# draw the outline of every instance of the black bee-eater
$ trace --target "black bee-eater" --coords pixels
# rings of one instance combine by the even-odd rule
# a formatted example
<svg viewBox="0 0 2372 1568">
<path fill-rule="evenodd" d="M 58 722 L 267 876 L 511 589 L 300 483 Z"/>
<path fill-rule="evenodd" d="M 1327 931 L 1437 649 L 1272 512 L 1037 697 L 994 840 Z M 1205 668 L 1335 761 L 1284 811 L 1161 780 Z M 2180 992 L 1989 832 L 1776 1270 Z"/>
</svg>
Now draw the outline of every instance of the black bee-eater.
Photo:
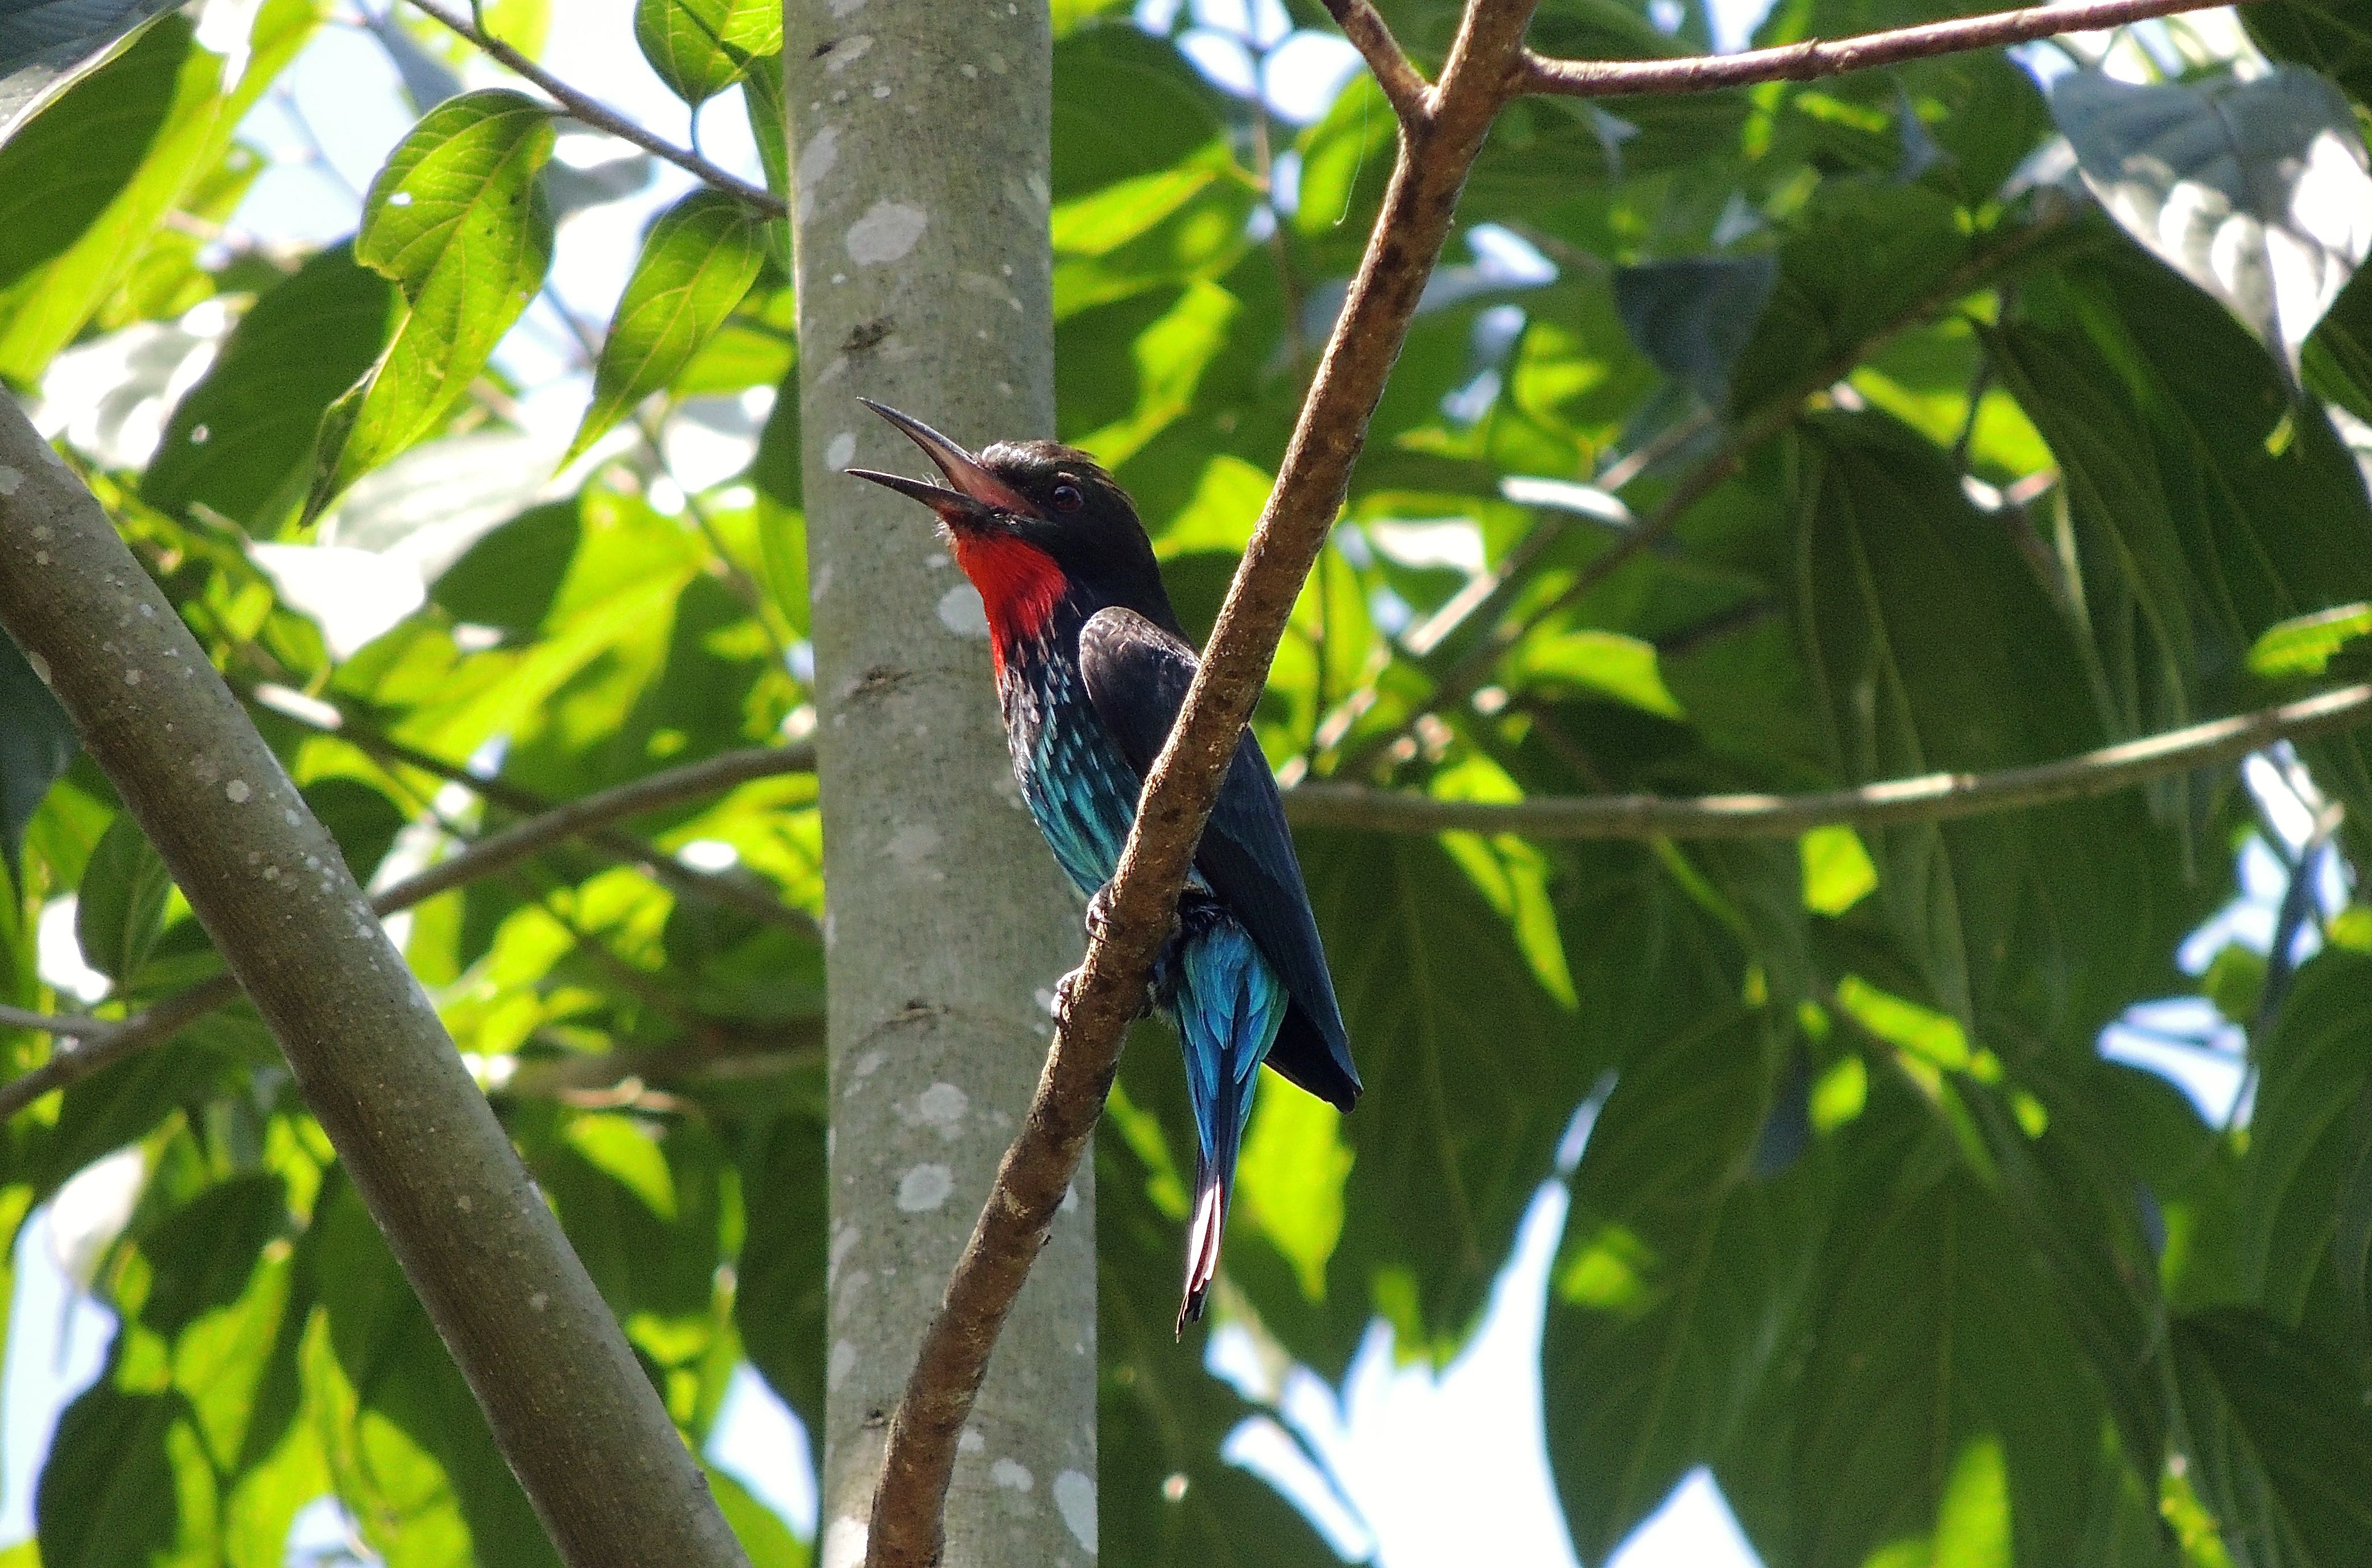
<svg viewBox="0 0 2372 1568">
<path fill-rule="evenodd" d="M 945 486 L 870 470 L 847 470 L 922 502 L 936 514 L 956 562 L 983 597 L 1008 747 L 1022 796 L 1064 873 L 1089 902 L 1091 932 L 1134 818 L 1142 783 L 1178 716 L 1198 660 L 1170 606 L 1150 542 L 1128 495 L 1085 453 L 1047 441 L 999 442 L 976 456 L 913 418 L 868 401 L 866 404 L 913 439 L 939 469 Z M 1272 772 L 1250 729 L 1242 734 L 1177 908 L 1178 928 L 1157 967 L 1153 1002 L 1179 1028 L 1199 1145 L 1180 1326 L 1199 1318 L 1215 1273 L 1238 1156 L 1261 1064 L 1347 1112 L 1362 1090 Z"/>
</svg>

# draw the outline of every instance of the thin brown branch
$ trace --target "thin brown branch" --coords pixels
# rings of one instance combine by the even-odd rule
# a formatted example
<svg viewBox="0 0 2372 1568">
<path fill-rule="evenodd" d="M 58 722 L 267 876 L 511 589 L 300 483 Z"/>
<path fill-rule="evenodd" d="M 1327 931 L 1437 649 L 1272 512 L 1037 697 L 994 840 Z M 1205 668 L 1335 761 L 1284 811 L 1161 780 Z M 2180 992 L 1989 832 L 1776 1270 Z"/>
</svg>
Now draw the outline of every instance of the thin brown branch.
<svg viewBox="0 0 2372 1568">
<path fill-rule="evenodd" d="M 352 714 L 331 708 L 332 719 L 314 711 L 325 706 L 319 698 L 296 696 L 268 684 L 244 690 L 241 694 L 278 714 L 326 735 L 336 735 L 382 763 L 411 767 L 462 787 L 514 816 L 539 819 L 564 808 L 550 800 L 498 778 L 480 777 L 465 765 L 419 750 L 355 721 Z M 605 817 L 570 834 L 641 870 L 678 894 L 724 904 L 819 942 L 821 933 L 810 916 L 734 877 L 700 868 L 613 825 L 619 817 Z M 623 815 L 631 816 L 703 797 L 717 791 L 701 787 L 676 798 L 665 798 L 662 782 L 685 778 L 710 768 L 729 780 L 719 789 L 782 773 L 813 772 L 813 747 L 804 742 L 784 748 L 760 747 L 727 753 L 684 769 L 656 773 L 627 786 L 658 789 L 663 796 Z M 738 758 L 752 771 L 738 777 L 727 758 Z"/>
<path fill-rule="evenodd" d="M 1244 556 L 1177 725 L 1147 778 L 1132 833 L 1106 897 L 1110 919 L 1092 939 L 1028 1113 L 948 1283 L 890 1429 L 867 1540 L 872 1568 L 934 1568 L 944 1547 L 943 1510 L 960 1434 L 1010 1307 L 1043 1244 L 1110 1087 L 1124 1028 L 1135 1014 L 1204 823 L 1298 594 L 1340 509 L 1364 436 L 1452 220 L 1457 195 L 1511 84 L 1534 0 L 1475 0 L 1468 7 L 1423 126 L 1405 127 L 1381 211 L 1305 403 L 1272 494 Z"/>
<path fill-rule="evenodd" d="M 477 841 L 449 857 L 386 888 L 371 898 L 369 906 L 382 919 L 438 895 L 505 872 L 558 843 L 645 812 L 721 793 L 755 779 L 813 768 L 812 750 L 803 746 L 740 749 L 595 793 Z M 122 1022 L 58 1019 L 52 1032 L 75 1037 L 72 1044 L 62 1043 L 46 1063 L 0 1086 L 0 1122 L 47 1094 L 171 1039 L 192 1022 L 238 999 L 238 982 L 226 976 L 199 984 Z"/>
<path fill-rule="evenodd" d="M 1425 125 L 1433 110 L 1433 89 L 1406 54 L 1370 0 L 1325 0 L 1326 7 L 1346 37 L 1366 60 L 1377 82 L 1402 124 L 1413 129 Z"/>
<path fill-rule="evenodd" d="M 469 16 L 448 8 L 437 0 L 408 0 L 413 7 L 463 39 L 499 64 L 541 89 L 578 122 L 631 144 L 685 170 L 711 187 L 733 196 L 772 217 L 786 218 L 790 212 L 785 199 L 714 164 L 692 151 L 676 146 L 552 75 L 520 51 L 481 29 Z"/>
<path fill-rule="evenodd" d="M 814 769 L 812 748 L 795 746 L 781 748 L 753 748 L 726 753 L 589 795 L 475 841 L 462 851 L 384 890 L 381 900 L 403 893 L 402 908 L 515 865 L 560 842 L 625 819 L 723 793 L 752 780 Z"/>
<path fill-rule="evenodd" d="M 1400 833 L 1465 831 L 1516 834 L 1537 840 L 1624 839 L 1760 839 L 1793 837 L 1818 826 L 1841 823 L 1864 828 L 1936 821 L 2103 796 L 2169 775 L 2230 762 L 2278 740 L 2308 738 L 2372 722 L 2372 685 L 2359 684 L 2262 710 L 2173 730 L 2053 761 L 1981 773 L 1936 773 L 1843 789 L 1786 796 L 1738 795 L 1681 798 L 1638 795 L 1535 798 L 1513 803 L 1450 800 L 1333 783 L 1307 784 L 1284 794 L 1287 814 L 1294 826 Z"/>
<path fill-rule="evenodd" d="M 645 1050 L 579 1052 L 522 1063 L 501 1089 L 517 1096 L 552 1097 L 616 1089 L 634 1084 L 664 1084 L 704 1077 L 742 1078 L 823 1065 L 825 1031 L 822 1018 L 792 1018 L 764 1025 L 719 1024 L 691 1039 Z"/>
<path fill-rule="evenodd" d="M 1546 58 L 1526 52 L 1518 89 L 1525 93 L 1596 98 L 1700 92 L 1777 81 L 1806 81 L 1928 57 L 2028 42 L 2074 32 L 2112 28 L 2163 16 L 2219 6 L 2228 0 L 2091 0 L 2088 4 L 2038 6 L 1826 41 L 1817 39 L 1730 54 L 1641 61 L 1579 61 Z"/>
</svg>

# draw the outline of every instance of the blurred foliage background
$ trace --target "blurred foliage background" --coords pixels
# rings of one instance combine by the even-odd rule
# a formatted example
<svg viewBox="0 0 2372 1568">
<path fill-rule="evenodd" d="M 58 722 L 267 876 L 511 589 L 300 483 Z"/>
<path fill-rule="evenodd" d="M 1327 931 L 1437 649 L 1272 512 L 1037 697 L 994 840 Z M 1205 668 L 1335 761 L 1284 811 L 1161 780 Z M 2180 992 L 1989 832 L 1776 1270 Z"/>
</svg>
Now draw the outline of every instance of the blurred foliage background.
<svg viewBox="0 0 2372 1568">
<path fill-rule="evenodd" d="M 1541 1184 L 1570 1184 L 1541 1355 L 1547 1449 L 1574 1549 L 1597 1562 L 1701 1466 L 1773 1568 L 2036 1563 L 2338 1568 L 2372 1562 L 2372 918 L 2354 894 L 2372 801 L 2365 742 L 2343 736 L 2106 797 L 1954 822 L 1730 843 L 1308 831 L 1299 846 L 1370 1096 L 1354 1117 L 1271 1092 L 1250 1129 L 1218 1319 L 1264 1363 L 1339 1379 L 1378 1319 L 1401 1358 L 1444 1364 L 1469 1341 Z M 2372 241 L 2372 33 L 2355 0 L 2271 0 L 2228 14 L 1813 83 L 1641 101 L 1521 100 L 1495 129 L 1256 721 L 1279 772 L 1483 801 L 1610 792 L 1784 793 L 2047 761 L 2360 676 L 2372 617 L 2372 279 L 2344 286 Z M 271 0 L 161 16 L 0 145 L 0 367 L 122 524 L 366 880 L 383 889 L 552 806 L 807 731 L 807 612 L 785 226 L 731 193 L 695 192 L 653 226 L 611 319 L 571 320 L 591 406 L 558 440 L 516 363 L 494 355 L 586 215 L 649 180 L 417 13 Z M 744 1363 L 810 1418 L 824 1387 L 820 875 L 811 777 L 781 770 L 568 841 L 397 914 L 402 947 L 695 1446 Z M 404 1566 L 551 1560 L 467 1395 L 252 1015 L 234 1005 L 13 1114 L 0 1155 L 8 1229 L 110 1156 L 123 1202 L 81 1262 L 122 1326 L 42 1462 L 32 1564 L 280 1563 L 298 1509 L 334 1495 L 363 1554 Z M 1190 629 L 1205 632 L 1268 487 L 1389 172 L 1394 118 L 1363 75 L 1296 124 L 1228 80 L 1326 20 L 1307 0 L 1216 60 L 1175 9 L 1057 0 L 1053 233 L 1062 427 L 1137 497 Z M 1220 1446 L 1278 1384 L 1218 1381 L 1167 1338 L 1192 1133 L 1171 1046 L 1155 1030 L 1132 1049 L 1099 1144 L 1102 1551 L 1122 1563 L 1334 1562 L 1326 1539 Z M 0 1004 L 109 1026 L 216 976 L 219 960 L 20 656 L 0 641 Z M 422 118 L 368 192 L 358 234 L 298 254 L 226 226 L 270 157 L 238 128 L 319 29 L 361 24 L 395 54 Z M 736 90 L 780 194 L 779 14 L 743 0 L 641 0 L 633 40 L 687 103 Z M 1714 34 L 1703 0 L 1546 0 L 1534 46 L 1571 57 L 1702 52 Z M 2215 1111 L 2100 1043 L 2190 997 L 2180 1050 L 2231 1060 L 2245 1091 Z M 1778 0 L 1761 43 L 1931 20 L 1936 0 Z M 759 1563 L 804 1562 L 808 1547 L 721 1470 L 715 1484 Z M 2222 923 L 2244 847 L 2280 867 L 2273 930 Z M 733 472 L 692 472 L 680 434 L 739 413 L 756 446 Z M 1456 22 L 1448 0 L 1388 0 L 1381 10 L 1429 69 Z M 495 0 L 484 25 L 533 58 L 556 21 L 541 0 Z M 53 1033 L 0 1027 L 8 1074 L 40 1068 Z"/>
</svg>

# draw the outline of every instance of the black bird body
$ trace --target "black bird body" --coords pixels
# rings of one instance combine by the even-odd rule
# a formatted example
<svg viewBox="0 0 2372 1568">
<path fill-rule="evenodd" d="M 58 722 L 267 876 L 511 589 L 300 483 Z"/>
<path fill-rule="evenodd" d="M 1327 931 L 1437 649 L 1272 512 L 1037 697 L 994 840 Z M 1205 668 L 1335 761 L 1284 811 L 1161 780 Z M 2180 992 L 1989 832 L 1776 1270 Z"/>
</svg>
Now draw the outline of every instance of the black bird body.
<svg viewBox="0 0 2372 1568">
<path fill-rule="evenodd" d="M 973 457 L 910 418 L 879 409 L 931 455 L 955 490 L 866 472 L 938 510 L 958 563 L 983 597 L 1006 736 L 1022 796 L 1067 877 L 1092 897 L 1114 876 L 1145 776 L 1176 720 L 1197 664 L 1162 585 L 1154 553 L 1127 495 L 1084 454 L 1047 442 L 998 444 Z M 1256 1070 L 1263 1061 L 1298 1086 L 1348 1111 L 1361 1089 L 1273 774 L 1249 729 L 1241 736 L 1180 903 L 1180 928 L 1155 976 L 1158 1005 L 1180 1027 L 1201 1144 L 1184 1319 L 1196 1316 L 1215 1268 L 1219 1236 Z"/>
</svg>

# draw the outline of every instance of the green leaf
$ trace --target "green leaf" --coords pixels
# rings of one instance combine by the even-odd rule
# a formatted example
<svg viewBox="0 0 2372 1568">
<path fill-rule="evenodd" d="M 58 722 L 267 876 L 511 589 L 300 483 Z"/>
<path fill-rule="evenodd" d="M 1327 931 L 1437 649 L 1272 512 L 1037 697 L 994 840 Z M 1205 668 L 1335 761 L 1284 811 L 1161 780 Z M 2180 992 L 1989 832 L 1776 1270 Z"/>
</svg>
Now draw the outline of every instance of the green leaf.
<svg viewBox="0 0 2372 1568">
<path fill-rule="evenodd" d="M 2068 631 L 1999 523 L 1971 507 L 1937 449 L 1886 420 L 1820 419 L 1799 469 L 1798 624 L 1840 782 L 1861 783 L 1939 771 L 1979 772 L 2075 755 L 2101 740 Z M 2149 985 L 2174 986 L 2170 951 L 2205 912 L 2204 891 L 2185 879 L 2138 802 L 2130 796 L 1955 823 L 1872 830 L 1867 845 L 1880 874 L 1876 905 L 1926 994 L 1910 998 L 1953 1016 L 1971 1040 L 2001 1030 L 2089 1056 L 2098 1029 Z"/>
<path fill-rule="evenodd" d="M 1928 309 L 1972 254 L 1961 207 L 1932 188 L 1862 179 L 1823 180 L 1801 210 L 1789 220 L 1780 247 L 1780 276 L 1729 376 L 1729 409 L 1743 413 L 1776 397 L 1799 393 L 1810 377 L 1850 361 L 1906 317 Z"/>
<path fill-rule="evenodd" d="M 2314 1279 L 2336 1264 L 2335 1246 L 2349 1211 L 2366 1202 L 2356 1186 L 2372 1134 L 2358 1109 L 2372 1087 L 2372 958 L 2333 948 L 2301 967 L 2278 1017 L 2258 1045 L 2260 1081 L 2250 1121 L 2241 1194 L 2242 1259 L 2250 1295 L 2285 1324 L 2300 1322 Z M 2353 1302 L 2364 1302 L 2368 1283 L 2357 1257 L 2354 1278 L 2339 1282 Z"/>
<path fill-rule="evenodd" d="M 634 37 L 647 63 L 672 91 L 694 108 L 742 78 L 758 56 L 779 55 L 783 47 L 781 6 L 769 0 L 637 0 L 634 15 Z"/>
<path fill-rule="evenodd" d="M 178 404 L 141 482 L 142 498 L 159 509 L 179 514 L 196 503 L 267 534 L 302 494 L 307 463 L 326 409 L 366 373 L 385 348 L 397 321 L 398 293 L 387 279 L 355 263 L 351 244 L 339 244 L 312 256 L 296 273 L 263 294 L 242 319 L 213 367 Z"/>
<path fill-rule="evenodd" d="M 1758 1019 L 1731 1011 L 1660 1044 L 1622 1074 L 1593 1127 L 1574 1186 L 1564 1246 L 1552 1273 L 1541 1355 L 1549 1451 L 1569 1528 L 1585 1561 L 1601 1561 L 1687 1472 L 1747 1436 L 1739 1428 L 1750 1398 L 1783 1351 L 1817 1248 L 1821 1173 L 1804 1162 L 1778 1181 L 1754 1180 L 1749 1167 L 1771 1092 L 1771 1057 Z"/>
<path fill-rule="evenodd" d="M 267 1485 L 244 1484 L 250 1467 L 277 1459 L 282 1481 L 302 1466 L 304 1434 L 295 1429 L 294 1364 L 297 1271 L 281 1234 L 288 1218 L 279 1179 L 255 1174 L 211 1186 L 140 1238 L 116 1274 L 114 1297 L 124 1317 L 101 1379 L 69 1407 L 43 1464 L 35 1504 L 42 1562 L 87 1568 L 146 1568 L 158 1562 L 260 1563 L 239 1549 L 277 1526 L 280 1547 L 298 1501 Z"/>
<path fill-rule="evenodd" d="M 1257 1410 L 1203 1370 L 1199 1357 L 1180 1354 L 1171 1330 L 1178 1281 L 1177 1222 L 1147 1195 L 1154 1175 L 1125 1136 L 1097 1140 L 1098 1315 L 1098 1545 L 1103 1561 L 1145 1568 L 1330 1568 L 1339 1561 L 1296 1509 L 1266 1483 L 1220 1458 L 1221 1444 Z"/>
<path fill-rule="evenodd" d="M 1990 360 L 2048 440 L 2066 482 L 2073 560 L 2068 578 L 2097 652 L 2102 701 L 2118 733 L 2133 735 L 2246 705 L 2236 678 L 2254 640 L 2280 622 L 2341 604 L 2372 600 L 2372 510 L 2362 474 L 2319 412 L 2293 409 L 2277 370 L 2227 311 L 2131 247 L 2119 247 L 2035 275 L 2020 292 L 2017 317 L 1987 338 Z M 2372 804 L 2372 773 L 2360 741 L 2342 737 L 2301 748 L 2328 788 L 2349 804 L 2351 819 Z"/>
<path fill-rule="evenodd" d="M 828 1220 L 823 1129 L 807 1116 L 784 1115 L 755 1134 L 739 1165 L 748 1227 L 738 1261 L 734 1311 L 746 1353 L 771 1387 L 816 1431 L 823 1418 L 827 1305 L 825 1274 Z"/>
<path fill-rule="evenodd" d="M 2372 633 L 2372 604 L 2355 603 L 2283 621 L 2261 634 L 2248 651 L 2247 665 L 2253 674 L 2271 679 L 2324 675 L 2332 661 L 2358 639 Z"/>
<path fill-rule="evenodd" d="M 534 99 L 506 90 L 485 90 L 448 100 L 424 117 L 391 155 L 368 192 L 355 258 L 397 283 L 410 308 L 367 381 L 324 416 L 307 515 L 317 516 L 355 480 L 432 432 L 468 391 L 496 344 L 541 285 L 550 265 L 553 231 L 549 205 L 538 176 L 555 138 L 550 110 Z"/>
<path fill-rule="evenodd" d="M 1901 1143 L 1906 1110 L 1899 1087 L 1843 1134 L 1855 1156 L 1843 1190 L 1860 1195 L 1854 1221 L 1831 1227 L 1830 1248 L 1809 1294 L 1819 1314 L 1799 1388 L 1792 1440 L 1793 1527 L 1775 1558 L 1807 1568 L 1862 1568 L 1880 1548 L 1917 1546 L 1901 1562 L 2056 1562 L 2083 1527 L 2104 1413 L 2053 1300 L 1998 1210 L 1964 1175 L 1936 1176 L 1935 1156 Z"/>
<path fill-rule="evenodd" d="M 1354 1114 L 1342 1124 L 1354 1161 L 1344 1190 L 1343 1232 L 1328 1265 L 1325 1342 L 1292 1345 L 1318 1365 L 1345 1361 L 1373 1312 L 1392 1321 L 1404 1354 L 1447 1355 L 1471 1330 L 1564 1126 L 1603 1064 L 1602 1047 L 1543 984 L 1513 928 L 1456 859 L 1430 841 L 1314 833 L 1302 839 L 1303 864 L 1369 1103 L 1424 1108 L 1423 1115 L 1389 1118 Z M 1262 1095 L 1300 1093 L 1272 1080 Z M 1294 1330 L 1284 1315 L 1272 1314 L 1291 1343 Z"/>
<path fill-rule="evenodd" d="M 162 932 L 164 912 L 175 884 L 160 857 L 128 812 L 119 816 L 100 840 L 87 866 L 78 892 L 76 932 L 86 962 L 124 989 L 133 982 Z"/>
<path fill-rule="evenodd" d="M 29 110 L 63 91 L 103 59 L 121 40 L 169 8 L 169 0 L 29 0 L 0 17 L 0 141 L 13 133 Z"/>
<path fill-rule="evenodd" d="M 14 896 L 22 896 L 21 849 L 26 828 L 53 784 L 67 770 L 76 751 L 76 738 L 69 719 L 29 660 L 11 638 L 0 633 L 0 859 L 5 859 Z"/>
<path fill-rule="evenodd" d="M 2238 13 L 2253 41 L 2273 59 L 2293 61 L 2320 71 L 2350 93 L 2359 105 L 2372 105 L 2372 22 L 2352 0 L 2271 0 L 2264 4 Z"/>
<path fill-rule="evenodd" d="M 138 262 L 162 219 L 220 164 L 240 117 L 307 40 L 317 19 L 310 0 L 270 0 L 257 15 L 246 72 L 227 93 L 221 59 L 197 45 L 188 19 L 168 18 L 147 29 L 128 50 L 78 83 L 0 149 L 0 370 L 20 382 L 34 380 L 58 350 L 73 341 Z"/>
<path fill-rule="evenodd" d="M 1831 916 L 1842 916 L 1878 886 L 1877 870 L 1860 839 L 1850 826 L 1840 824 L 1810 830 L 1799 842 L 1803 906 L 1811 912 Z"/>
<path fill-rule="evenodd" d="M 1649 361 L 1715 408 L 1725 403 L 1731 368 L 1748 343 L 1778 279 L 1778 258 L 1767 253 L 1750 256 L 1682 259 L 1619 269 L 1612 281 L 1613 298 L 1626 331 Z"/>
<path fill-rule="evenodd" d="M 733 197 L 700 190 L 668 210 L 653 226 L 618 307 L 596 368 L 593 399 L 568 452 L 571 460 L 649 395 L 668 386 L 745 297 L 764 260 L 763 222 Z"/>
<path fill-rule="evenodd" d="M 706 1483 L 753 1568 L 807 1568 L 811 1559 L 808 1546 L 794 1536 L 783 1519 L 730 1475 L 712 1465 L 703 1464 Z"/>
<path fill-rule="evenodd" d="M 2201 989 L 2226 1019 L 2245 1028 L 2255 1025 L 2270 968 L 2264 956 L 2238 943 L 2229 943 L 2218 951 L 2201 979 Z"/>
<path fill-rule="evenodd" d="M 2193 1458 L 2237 1561 L 2296 1563 L 2305 1568 L 2335 1568 L 2362 1562 L 2365 1543 L 2372 1539 L 2372 1424 L 2361 1373 L 2343 1357 L 2256 1310 L 2234 1308 L 2188 1315 L 2174 1320 L 2172 1336 Z"/>
<path fill-rule="evenodd" d="M 759 60 L 751 64 L 743 84 L 744 110 L 759 153 L 767 188 L 779 195 L 787 193 L 789 178 L 784 64 L 778 53 Z M 766 229 L 772 261 L 786 273 L 791 266 L 788 220 L 770 222 Z"/>
<path fill-rule="evenodd" d="M 2352 108 L 2330 82 L 2309 71 L 2283 67 L 2257 79 L 2140 85 L 2120 82 L 2096 70 L 2070 72 L 2051 86 L 2052 110 L 2074 148 L 2086 181 L 2128 233 L 2228 308 L 2298 377 L 2300 352 L 2309 333 L 2372 247 L 2372 172 Z"/>
</svg>

